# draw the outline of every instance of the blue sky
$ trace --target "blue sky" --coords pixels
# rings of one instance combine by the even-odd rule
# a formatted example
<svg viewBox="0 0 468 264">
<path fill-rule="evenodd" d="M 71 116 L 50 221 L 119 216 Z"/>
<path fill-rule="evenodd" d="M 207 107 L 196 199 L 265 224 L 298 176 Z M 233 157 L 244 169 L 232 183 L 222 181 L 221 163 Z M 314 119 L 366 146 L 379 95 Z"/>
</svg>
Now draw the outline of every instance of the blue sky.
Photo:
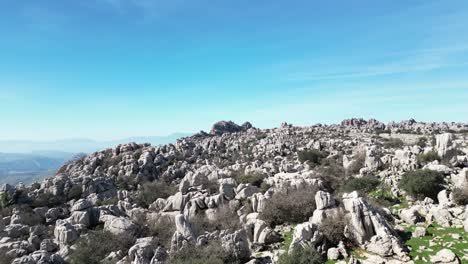
<svg viewBox="0 0 468 264">
<path fill-rule="evenodd" d="M 98 0 L 77 1 L 65 0 L 30 0 L 14 1 L 0 0 L 0 139 L 22 139 L 43 140 L 73 138 L 113 139 L 134 136 L 165 135 L 175 132 L 194 132 L 208 129 L 216 120 L 250 121 L 257 127 L 274 127 L 285 121 L 298 125 L 337 122 L 345 118 L 359 116 L 387 121 L 413 118 L 423 121 L 468 121 L 468 2 L 463 0 L 443 1 L 265 1 Z"/>
</svg>

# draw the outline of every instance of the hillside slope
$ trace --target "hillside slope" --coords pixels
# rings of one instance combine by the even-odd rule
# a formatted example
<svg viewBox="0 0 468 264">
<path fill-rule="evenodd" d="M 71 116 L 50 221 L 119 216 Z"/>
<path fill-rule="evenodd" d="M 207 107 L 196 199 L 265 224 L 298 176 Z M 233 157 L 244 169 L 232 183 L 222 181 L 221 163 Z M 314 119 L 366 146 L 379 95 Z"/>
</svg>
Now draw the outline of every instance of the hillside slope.
<svg viewBox="0 0 468 264">
<path fill-rule="evenodd" d="M 4 216 L 0 236 L 9 237 L 0 241 L 0 247 L 14 263 L 37 263 L 38 259 L 54 263 L 208 263 L 298 263 L 299 258 L 307 261 L 299 263 L 346 263 L 428 263 L 459 263 L 467 260 L 468 212 L 466 208 L 468 172 L 468 125 L 455 123 L 422 123 L 411 120 L 396 123 L 384 124 L 375 120 L 349 119 L 338 125 L 316 125 L 308 127 L 296 127 L 285 123 L 275 129 L 256 129 L 249 122 L 239 126 L 229 121 L 216 123 L 210 133 L 201 132 L 193 136 L 179 139 L 176 143 L 160 146 L 130 143 L 94 153 L 63 166 L 56 175 L 32 186 L 4 186 L 0 197 Z"/>
</svg>

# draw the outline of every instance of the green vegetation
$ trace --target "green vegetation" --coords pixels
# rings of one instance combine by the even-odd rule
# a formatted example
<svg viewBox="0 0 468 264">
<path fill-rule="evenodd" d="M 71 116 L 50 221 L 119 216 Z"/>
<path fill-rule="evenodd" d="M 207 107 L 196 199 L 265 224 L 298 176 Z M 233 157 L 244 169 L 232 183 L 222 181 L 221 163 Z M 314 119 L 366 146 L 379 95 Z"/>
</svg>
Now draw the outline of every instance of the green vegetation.
<svg viewBox="0 0 468 264">
<path fill-rule="evenodd" d="M 300 162 L 309 162 L 313 164 L 320 164 L 320 162 L 328 156 L 328 153 L 323 152 L 318 150 L 313 149 L 311 150 L 305 150 L 298 153 L 298 158 Z"/>
<path fill-rule="evenodd" d="M 413 197 L 420 200 L 424 199 L 426 197 L 432 198 L 433 200 L 437 200 L 437 195 L 443 188 L 444 179 L 440 172 L 425 169 L 421 170 L 410 171 L 403 174 L 402 179 L 400 183 L 400 187 Z"/>
<path fill-rule="evenodd" d="M 135 243 L 134 239 L 128 236 L 118 236 L 111 233 L 107 231 L 100 230 L 98 231 L 91 231 L 85 236 L 80 237 L 76 244 L 75 243 L 76 248 L 70 256 L 69 262 L 72 264 L 80 264 L 84 263 L 93 264 L 98 264 L 102 263 L 101 260 L 105 258 L 109 254 L 114 251 L 122 250 L 123 252 L 127 252 L 130 247 Z"/>
<path fill-rule="evenodd" d="M 371 199 L 378 204 L 386 207 L 390 206 L 398 202 L 398 200 L 392 193 L 389 186 L 385 186 L 387 185 L 381 183 L 379 187 L 372 191 L 368 193 L 369 198 Z"/>
<path fill-rule="evenodd" d="M 82 186 L 80 185 L 73 185 L 68 192 L 68 200 L 76 199 L 77 200 L 81 198 L 82 194 Z"/>
<path fill-rule="evenodd" d="M 389 138 L 384 140 L 383 146 L 388 149 L 391 148 L 402 148 L 405 144 L 401 139 L 395 138 Z"/>
<path fill-rule="evenodd" d="M 278 192 L 274 194 L 260 214 L 260 218 L 266 222 L 271 226 L 287 223 L 301 223 L 307 221 L 312 215 L 316 207 L 315 200 L 315 194 L 318 190 L 314 187 L 305 187 L 298 189 L 292 189 L 285 192 Z"/>
<path fill-rule="evenodd" d="M 406 245 L 411 248 L 410 255 L 412 259 L 419 258 L 418 260 L 415 260 L 415 264 L 419 264 L 428 263 L 430 259 L 430 256 L 435 255 L 439 251 L 445 248 L 450 250 L 460 257 L 466 255 L 465 251 L 468 247 L 468 233 L 463 230 L 463 228 L 457 228 L 451 227 L 445 228 L 435 224 L 427 227 L 428 235 L 420 238 L 413 238 L 413 237 L 406 241 Z M 406 228 L 407 233 L 414 232 L 415 226 L 410 226 Z M 459 239 L 456 238 L 458 235 Z"/>
<path fill-rule="evenodd" d="M 221 241 L 211 241 L 206 245 L 195 247 L 185 247 L 177 252 L 171 256 L 169 263 L 174 264 L 233 264 L 241 263 L 235 257 L 230 254 L 226 249 L 222 247 Z"/>
<path fill-rule="evenodd" d="M 464 185 L 466 186 L 459 188 L 455 188 L 453 191 L 453 198 L 456 204 L 459 205 L 463 206 L 468 204 L 468 186 Z"/>
<path fill-rule="evenodd" d="M 426 137 L 420 137 L 417 142 L 416 144 L 422 148 L 426 147 L 428 142 L 428 138 Z"/>
<path fill-rule="evenodd" d="M 380 184 L 380 180 L 373 176 L 364 176 L 366 177 L 358 178 L 352 178 L 346 181 L 342 187 L 341 190 L 348 193 L 353 191 L 357 191 L 362 194 L 366 194 L 371 192 L 372 191 Z"/>
<path fill-rule="evenodd" d="M 265 176 L 264 176 L 260 174 L 245 175 L 241 174 L 243 175 L 238 175 L 235 179 L 238 184 L 249 184 L 254 185 L 258 187 L 261 187 L 262 182 L 263 183 Z"/>
<path fill-rule="evenodd" d="M 351 164 L 347 169 L 347 173 L 352 175 L 359 174 L 360 170 L 365 166 L 365 162 L 366 154 L 365 152 L 360 152 L 355 155 L 354 160 Z"/>
<path fill-rule="evenodd" d="M 324 263 L 324 259 L 322 257 L 316 250 L 311 247 L 305 247 L 307 248 L 302 248 L 294 250 L 290 255 L 286 253 L 280 256 L 278 262 L 276 263 L 281 264 L 319 264 Z"/>
<path fill-rule="evenodd" d="M 151 182 L 146 182 L 141 186 L 136 198 L 136 201 L 139 206 L 146 208 L 159 198 L 165 199 L 174 194 L 178 191 L 176 186 L 167 182 L 163 180 L 158 180 Z"/>
<path fill-rule="evenodd" d="M 425 164 L 433 161 L 438 160 L 440 161 L 441 159 L 437 152 L 433 151 L 429 151 L 429 152 L 421 154 L 418 155 L 417 160 L 421 163 Z"/>
<path fill-rule="evenodd" d="M 282 249 L 285 249 L 283 250 L 288 251 L 293 239 L 293 230 L 283 233 L 282 237 L 283 239 L 283 244 Z M 295 226 L 294 224 L 293 229 Z"/>
</svg>

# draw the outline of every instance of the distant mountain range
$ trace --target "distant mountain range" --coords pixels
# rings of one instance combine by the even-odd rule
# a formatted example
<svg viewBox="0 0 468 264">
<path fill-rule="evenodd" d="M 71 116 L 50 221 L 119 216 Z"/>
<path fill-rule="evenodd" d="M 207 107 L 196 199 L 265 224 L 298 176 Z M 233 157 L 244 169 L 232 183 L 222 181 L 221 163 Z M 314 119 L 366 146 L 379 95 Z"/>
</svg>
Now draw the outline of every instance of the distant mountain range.
<svg viewBox="0 0 468 264">
<path fill-rule="evenodd" d="M 45 177 L 53 175 L 58 168 L 65 162 L 73 157 L 74 153 L 60 152 L 53 152 L 49 151 L 47 152 L 33 152 L 28 154 L 20 153 L 0 153 L 0 183 L 6 183 L 15 184 L 19 182 L 28 183 L 45 178 Z"/>
<path fill-rule="evenodd" d="M 166 144 L 175 142 L 179 138 L 189 136 L 192 134 L 184 133 L 176 133 L 166 136 L 133 137 L 116 140 L 102 141 L 87 139 L 71 139 L 51 141 L 39 141 L 17 140 L 0 140 L 0 152 L 9 153 L 21 153 L 42 152 L 40 153 L 49 152 L 90 153 L 100 150 L 113 147 L 119 144 L 132 142 L 141 143 L 150 143 L 154 145 Z"/>
<path fill-rule="evenodd" d="M 0 141 L 0 184 L 6 183 L 15 184 L 22 182 L 26 184 L 41 180 L 46 177 L 54 175 L 56 171 L 59 167 L 78 153 L 91 153 L 100 150 L 114 147 L 119 144 L 132 142 L 141 143 L 150 143 L 154 145 L 173 143 L 179 138 L 189 136 L 192 134 L 180 133 L 176 133 L 166 136 L 138 137 L 134 137 L 117 140 L 105 141 L 99 141 L 87 139 L 74 139 L 51 141 L 26 141 L 24 140 Z"/>
</svg>

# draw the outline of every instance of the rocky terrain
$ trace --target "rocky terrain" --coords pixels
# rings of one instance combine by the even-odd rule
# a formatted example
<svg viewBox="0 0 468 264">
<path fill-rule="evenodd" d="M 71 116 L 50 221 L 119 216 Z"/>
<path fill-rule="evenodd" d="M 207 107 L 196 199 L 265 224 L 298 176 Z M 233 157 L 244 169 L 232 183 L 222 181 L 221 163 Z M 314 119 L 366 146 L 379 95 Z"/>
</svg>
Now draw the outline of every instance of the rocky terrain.
<svg viewBox="0 0 468 264">
<path fill-rule="evenodd" d="M 468 263 L 468 125 L 456 123 L 421 123 L 413 120 L 384 124 L 376 120 L 348 119 L 337 125 L 316 125 L 308 127 L 297 127 L 285 123 L 275 129 L 256 129 L 249 123 L 238 125 L 231 122 L 217 122 L 209 133 L 203 132 L 179 140 L 174 144 L 159 146 L 130 143 L 97 152 L 64 165 L 55 176 L 31 185 L 3 186 L 0 195 L 0 263 L 128 263 L 141 264 L 176 263 Z"/>
</svg>

